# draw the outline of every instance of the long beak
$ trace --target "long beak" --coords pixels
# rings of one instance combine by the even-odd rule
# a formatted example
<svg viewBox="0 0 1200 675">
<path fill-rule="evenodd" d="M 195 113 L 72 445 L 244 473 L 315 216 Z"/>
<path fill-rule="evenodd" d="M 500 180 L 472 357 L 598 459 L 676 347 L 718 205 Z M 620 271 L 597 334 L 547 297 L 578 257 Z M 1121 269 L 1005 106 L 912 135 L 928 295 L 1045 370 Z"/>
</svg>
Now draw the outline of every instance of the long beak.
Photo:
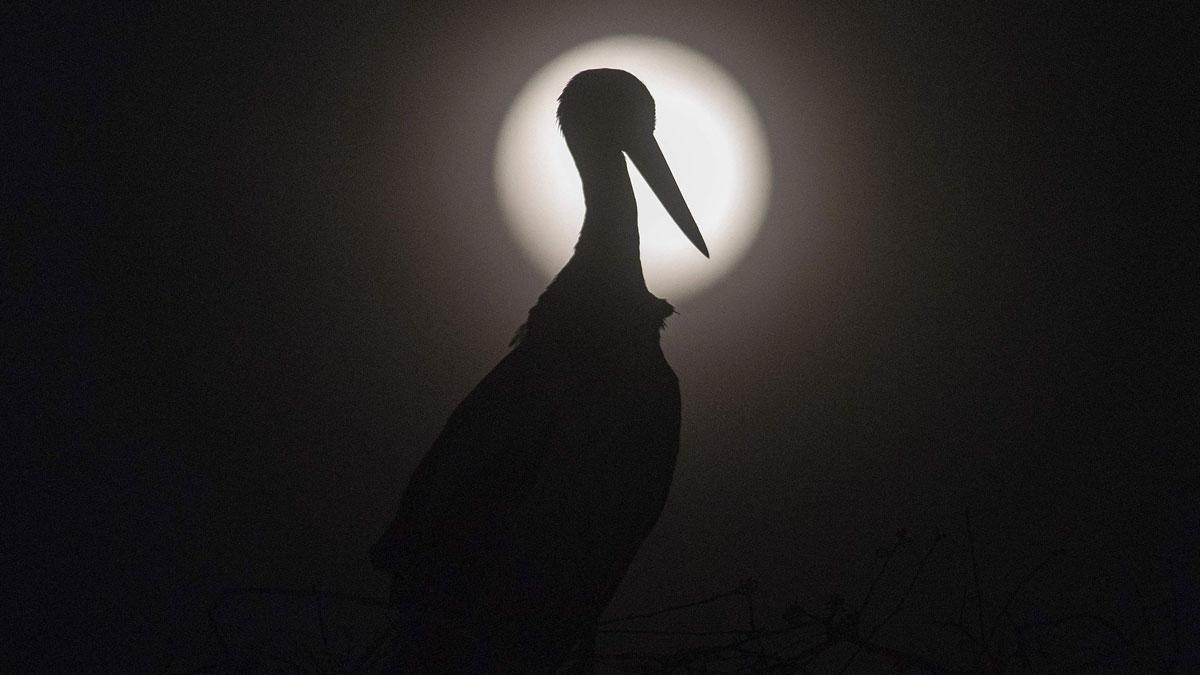
<svg viewBox="0 0 1200 675">
<path fill-rule="evenodd" d="M 699 229 L 655 138 L 648 134 L 641 142 L 631 145 L 626 152 L 662 204 L 681 230 L 705 257 L 709 257 L 709 252 Z"/>
</svg>

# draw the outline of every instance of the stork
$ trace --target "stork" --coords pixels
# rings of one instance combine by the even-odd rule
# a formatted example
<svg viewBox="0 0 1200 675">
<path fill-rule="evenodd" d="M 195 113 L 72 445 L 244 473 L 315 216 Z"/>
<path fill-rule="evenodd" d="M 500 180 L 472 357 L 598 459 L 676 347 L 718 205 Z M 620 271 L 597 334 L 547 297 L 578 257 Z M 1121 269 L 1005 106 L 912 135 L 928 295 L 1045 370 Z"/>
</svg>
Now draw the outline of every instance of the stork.
<svg viewBox="0 0 1200 675">
<path fill-rule="evenodd" d="M 390 669 L 413 671 L 552 671 L 593 636 L 596 623 L 665 504 L 679 447 L 680 399 L 678 380 L 661 351 L 659 334 L 673 307 L 647 290 L 640 260 L 636 202 L 625 159 L 627 154 L 687 238 L 707 257 L 706 244 L 654 137 L 655 103 L 645 84 L 626 71 L 599 68 L 575 74 L 559 97 L 558 122 L 581 177 L 587 211 L 573 256 L 540 297 L 502 360 L 458 406 L 405 489 L 397 516 L 371 552 L 374 566 L 393 575 L 391 602 L 398 614 L 401 629 Z"/>
</svg>

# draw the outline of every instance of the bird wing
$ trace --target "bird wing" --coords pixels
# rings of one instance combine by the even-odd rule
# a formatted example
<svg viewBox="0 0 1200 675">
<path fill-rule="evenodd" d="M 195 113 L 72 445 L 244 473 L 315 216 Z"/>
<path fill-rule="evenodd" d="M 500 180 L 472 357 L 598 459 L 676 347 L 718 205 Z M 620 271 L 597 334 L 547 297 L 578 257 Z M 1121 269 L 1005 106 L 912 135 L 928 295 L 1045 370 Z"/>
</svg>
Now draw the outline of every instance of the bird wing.
<svg viewBox="0 0 1200 675">
<path fill-rule="evenodd" d="M 547 388 L 546 379 L 526 350 L 519 347 L 507 355 L 454 410 L 441 434 L 418 466 L 405 491 L 395 520 L 372 550 L 372 562 L 377 569 L 400 573 L 407 571 L 416 574 L 439 561 L 455 560 L 466 554 L 473 536 L 517 504 L 535 478 L 554 435 L 555 415 L 554 398 Z"/>
</svg>

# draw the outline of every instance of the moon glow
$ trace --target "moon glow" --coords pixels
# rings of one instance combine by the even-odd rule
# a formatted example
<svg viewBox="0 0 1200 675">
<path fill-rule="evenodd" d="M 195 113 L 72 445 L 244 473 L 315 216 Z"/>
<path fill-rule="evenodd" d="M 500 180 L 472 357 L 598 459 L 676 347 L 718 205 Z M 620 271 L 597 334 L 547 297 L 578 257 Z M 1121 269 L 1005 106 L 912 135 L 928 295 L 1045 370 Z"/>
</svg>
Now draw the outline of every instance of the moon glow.
<svg viewBox="0 0 1200 675">
<path fill-rule="evenodd" d="M 498 198 L 512 236 L 534 264 L 550 278 L 566 263 L 572 253 L 585 213 L 579 176 L 556 122 L 557 97 L 574 74 L 590 68 L 618 68 L 630 72 L 644 82 L 656 100 L 656 137 L 713 256 L 706 260 L 682 234 L 631 163 L 629 169 L 638 205 L 643 266 L 649 290 L 673 300 L 696 294 L 732 269 L 752 242 L 762 222 L 770 191 L 770 166 L 764 130 L 748 97 L 730 75 L 708 58 L 682 45 L 658 38 L 624 35 L 595 40 L 563 53 L 534 74 L 516 97 L 501 127 L 495 152 L 495 176 Z"/>
</svg>

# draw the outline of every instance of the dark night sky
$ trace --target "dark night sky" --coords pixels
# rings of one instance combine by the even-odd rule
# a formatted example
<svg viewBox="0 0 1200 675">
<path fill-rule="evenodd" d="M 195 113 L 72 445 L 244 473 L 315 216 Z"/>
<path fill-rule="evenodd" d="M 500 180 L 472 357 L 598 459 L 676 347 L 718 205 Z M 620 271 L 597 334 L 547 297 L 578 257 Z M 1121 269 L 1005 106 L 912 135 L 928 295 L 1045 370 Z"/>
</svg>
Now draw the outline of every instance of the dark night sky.
<svg viewBox="0 0 1200 675">
<path fill-rule="evenodd" d="M 314 586 L 382 597 L 387 579 L 370 569 L 365 553 L 393 512 L 406 479 L 456 403 L 496 361 L 545 283 L 508 237 L 492 190 L 492 147 L 506 107 L 532 72 L 561 52 L 591 38 L 634 32 L 677 40 L 720 62 L 751 95 L 766 126 L 773 161 L 773 197 L 760 238 L 735 270 L 706 293 L 680 304 L 663 345 L 683 384 L 683 445 L 669 505 L 610 609 L 616 614 L 686 601 L 756 576 L 781 599 L 822 596 L 863 580 L 865 559 L 901 527 L 922 538 L 962 529 L 969 508 L 998 593 L 1047 551 L 1067 545 L 1097 559 L 1160 560 L 1192 608 L 1200 497 L 1196 210 L 1187 208 L 1183 167 L 1197 162 L 1183 106 L 1194 105 L 1196 70 L 1182 48 L 1197 17 L 1010 7 L 893 6 L 622 2 L 556 7 L 398 3 L 367 8 L 315 5 L 43 12 L 16 22 L 28 44 L 5 46 L 17 157 L 27 158 L 8 185 L 19 224 L 3 270 L 5 435 L 14 440 L 15 517 L 5 520 L 6 621 L 14 622 L 18 659 L 186 667 L 212 658 L 206 610 L 220 589 L 243 585 Z"/>
</svg>

